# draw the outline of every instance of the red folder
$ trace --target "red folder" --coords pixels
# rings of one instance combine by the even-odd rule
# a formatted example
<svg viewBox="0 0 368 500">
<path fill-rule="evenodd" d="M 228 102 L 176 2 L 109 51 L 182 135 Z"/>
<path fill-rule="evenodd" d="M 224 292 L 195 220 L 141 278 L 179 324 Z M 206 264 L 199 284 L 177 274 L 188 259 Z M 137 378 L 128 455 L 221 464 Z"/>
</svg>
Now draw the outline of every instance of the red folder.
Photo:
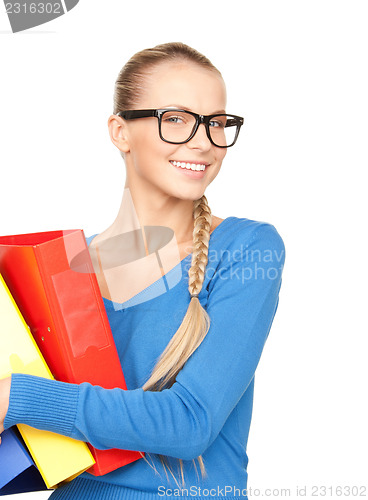
<svg viewBox="0 0 368 500">
<path fill-rule="evenodd" d="M 57 380 L 72 383 L 88 382 L 108 389 L 118 387 L 127 390 L 123 373 L 97 280 L 84 235 L 83 230 L 67 230 L 6 236 L 0 237 L 0 272 L 3 276 L 52 373 Z M 98 450 L 89 445 L 96 463 L 87 471 L 95 475 L 102 475 L 143 457 L 138 451 L 116 449 Z"/>
</svg>

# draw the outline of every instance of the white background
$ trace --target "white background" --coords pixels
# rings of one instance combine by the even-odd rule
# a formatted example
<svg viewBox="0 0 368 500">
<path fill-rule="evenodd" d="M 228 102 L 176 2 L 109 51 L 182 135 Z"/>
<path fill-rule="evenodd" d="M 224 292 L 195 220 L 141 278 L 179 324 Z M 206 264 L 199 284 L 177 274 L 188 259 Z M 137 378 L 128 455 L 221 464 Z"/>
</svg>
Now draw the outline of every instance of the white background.
<svg viewBox="0 0 368 500">
<path fill-rule="evenodd" d="M 253 418 L 248 445 L 249 488 L 290 489 L 290 498 L 297 498 L 297 488 L 307 487 L 306 499 L 312 498 L 312 486 L 327 486 L 326 498 L 338 498 L 337 486 L 365 486 L 368 497 L 367 464 L 367 323 L 367 189 L 368 77 L 367 58 L 368 36 L 368 5 L 366 1 L 279 0 L 217 2 L 213 0 L 160 1 L 83 0 L 67 15 L 26 32 L 13 34 L 3 8 L 0 17 L 0 166 L 1 170 L 0 235 L 58 229 L 84 228 L 86 236 L 103 230 L 114 221 L 121 199 L 125 179 L 122 159 L 108 136 L 107 120 L 112 111 L 113 86 L 119 70 L 133 52 L 162 42 L 182 40 L 206 54 L 222 72 L 228 87 L 228 111 L 246 117 L 237 147 L 230 150 L 220 173 L 206 192 L 213 214 L 222 218 L 233 215 L 274 223 L 286 245 L 286 259 L 279 307 L 257 371 Z M 46 499 L 49 493 L 17 495 L 17 499 Z"/>
</svg>

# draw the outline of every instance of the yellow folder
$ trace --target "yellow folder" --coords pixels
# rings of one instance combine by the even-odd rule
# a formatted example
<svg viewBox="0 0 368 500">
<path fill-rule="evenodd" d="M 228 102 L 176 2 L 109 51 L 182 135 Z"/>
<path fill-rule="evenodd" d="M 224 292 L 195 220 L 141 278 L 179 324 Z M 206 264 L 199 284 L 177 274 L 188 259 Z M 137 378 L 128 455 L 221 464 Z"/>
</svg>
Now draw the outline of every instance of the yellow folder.
<svg viewBox="0 0 368 500">
<path fill-rule="evenodd" d="M 0 378 L 4 378 L 14 373 L 22 373 L 39 376 L 50 379 L 54 378 L 46 364 L 43 357 L 8 288 L 0 273 Z M 18 428 L 48 488 L 56 488 L 59 482 L 69 481 L 91 467 L 95 462 L 90 451 L 85 443 L 54 433 L 39 430 L 23 424 L 18 424 Z"/>
</svg>

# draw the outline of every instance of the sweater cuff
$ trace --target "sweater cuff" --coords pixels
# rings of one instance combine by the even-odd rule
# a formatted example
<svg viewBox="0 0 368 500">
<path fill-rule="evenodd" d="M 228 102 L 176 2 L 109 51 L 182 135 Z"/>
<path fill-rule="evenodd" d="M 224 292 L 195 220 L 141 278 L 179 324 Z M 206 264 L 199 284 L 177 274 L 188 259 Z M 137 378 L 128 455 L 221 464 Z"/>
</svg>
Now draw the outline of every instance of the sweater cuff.
<svg viewBox="0 0 368 500">
<path fill-rule="evenodd" d="M 75 421 L 77 411 L 79 388 L 78 384 L 72 384 L 25 374 L 17 373 L 11 374 L 11 385 L 9 403 L 9 407 L 5 418 L 4 425 L 5 429 L 17 424 L 25 424 L 38 429 L 50 431 L 70 437 Z"/>
</svg>

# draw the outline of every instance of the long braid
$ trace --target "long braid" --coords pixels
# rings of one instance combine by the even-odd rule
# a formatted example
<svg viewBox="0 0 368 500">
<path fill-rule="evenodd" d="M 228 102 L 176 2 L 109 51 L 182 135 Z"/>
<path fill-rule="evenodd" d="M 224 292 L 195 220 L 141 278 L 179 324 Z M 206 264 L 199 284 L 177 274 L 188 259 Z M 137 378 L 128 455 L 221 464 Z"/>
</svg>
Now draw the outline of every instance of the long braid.
<svg viewBox="0 0 368 500">
<path fill-rule="evenodd" d="M 193 251 L 191 267 L 189 271 L 189 290 L 190 294 L 198 294 L 202 287 L 204 279 L 206 266 L 208 261 L 208 250 L 210 235 L 210 231 L 212 220 L 211 211 L 206 196 L 204 195 L 194 203 L 194 219 L 195 221 L 193 235 Z"/>
<path fill-rule="evenodd" d="M 142 388 L 146 391 L 160 391 L 164 388 L 169 388 L 174 384 L 177 375 L 188 359 L 205 338 L 210 326 L 210 318 L 197 297 L 192 297 L 187 311 L 182 323 L 162 354 L 154 368 L 150 377 Z M 194 218 L 193 243 L 193 251 L 191 265 L 189 270 L 188 289 L 190 294 L 198 294 L 202 288 L 205 276 L 205 272 L 208 260 L 208 252 L 212 219 L 211 211 L 206 197 L 204 194 L 200 199 L 194 202 L 193 214 Z M 206 474 L 203 459 L 201 455 L 197 457 L 203 478 Z M 179 458 L 181 478 L 184 486 L 183 467 L 183 461 Z M 159 455 L 162 464 L 165 469 L 165 456 Z"/>
</svg>

